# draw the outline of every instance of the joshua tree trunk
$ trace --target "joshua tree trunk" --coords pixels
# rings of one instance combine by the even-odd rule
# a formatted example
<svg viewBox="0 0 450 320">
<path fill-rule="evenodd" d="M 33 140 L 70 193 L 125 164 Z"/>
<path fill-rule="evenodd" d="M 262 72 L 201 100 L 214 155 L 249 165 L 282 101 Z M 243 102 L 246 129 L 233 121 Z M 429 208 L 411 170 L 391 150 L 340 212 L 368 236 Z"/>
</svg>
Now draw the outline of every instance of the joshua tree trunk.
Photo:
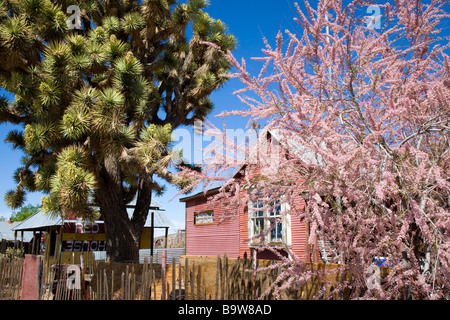
<svg viewBox="0 0 450 320">
<path fill-rule="evenodd" d="M 143 228 L 148 215 L 151 201 L 151 190 L 150 186 L 151 176 L 146 178 L 142 178 L 138 188 L 136 204 L 132 218 L 129 217 L 126 208 L 126 203 L 124 200 L 124 191 L 122 185 L 122 180 L 120 166 L 117 158 L 113 156 L 106 156 L 103 167 L 100 173 L 101 183 L 96 193 L 100 206 L 100 211 L 104 219 L 107 244 L 107 255 L 111 261 L 132 261 L 137 262 L 139 259 L 139 251 L 140 239 Z"/>
<path fill-rule="evenodd" d="M 122 208 L 116 208 L 108 206 L 106 210 L 102 207 L 101 211 L 104 217 L 105 223 L 105 229 L 107 242 L 106 243 L 107 257 L 113 262 L 137 262 L 139 259 L 139 252 L 140 234 L 135 234 L 132 227 L 130 219 L 129 219 L 126 211 Z"/>
</svg>

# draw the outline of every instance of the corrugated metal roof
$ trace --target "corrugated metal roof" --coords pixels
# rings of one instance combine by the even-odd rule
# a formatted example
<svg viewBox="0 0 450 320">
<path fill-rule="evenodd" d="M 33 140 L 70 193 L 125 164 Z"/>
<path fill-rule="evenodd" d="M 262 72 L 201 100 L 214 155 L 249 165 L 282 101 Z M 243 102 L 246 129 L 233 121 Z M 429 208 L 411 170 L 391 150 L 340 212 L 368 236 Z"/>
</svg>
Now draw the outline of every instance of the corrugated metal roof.
<svg viewBox="0 0 450 320">
<path fill-rule="evenodd" d="M 46 229 L 44 228 L 52 226 L 62 225 L 62 219 L 59 215 L 58 217 L 53 217 L 44 213 L 43 211 L 39 210 L 37 213 L 25 220 L 21 223 L 13 228 L 12 230 L 18 231 Z"/>
<path fill-rule="evenodd" d="M 12 222 L 6 221 L 0 221 L 0 240 L 3 240 L 14 241 L 14 231 L 11 229 L 22 223 L 21 221 L 16 221 Z M 31 241 L 32 237 L 31 233 L 26 232 L 25 234 L 24 232 L 24 238 L 23 240 L 27 242 Z M 21 236 L 19 234 L 18 236 L 18 240 L 21 240 Z"/>
<path fill-rule="evenodd" d="M 62 226 L 62 219 L 60 216 L 56 217 L 52 217 L 46 214 L 42 211 L 38 211 L 37 213 L 12 228 L 13 231 L 19 231 L 34 230 L 45 229 L 46 227 L 57 226 Z M 154 227 L 169 227 L 169 234 L 176 233 L 178 229 L 168 216 L 163 206 L 157 201 L 152 199 L 151 206 L 153 208 L 160 208 L 150 210 L 147 220 L 144 227 L 151 227 L 151 212 L 154 212 Z M 155 229 L 155 237 L 164 235 L 165 231 L 164 229 Z M 130 219 L 133 213 L 133 208 L 126 208 Z"/>
<path fill-rule="evenodd" d="M 165 235 L 165 230 L 160 228 L 168 228 L 168 234 L 176 233 L 179 228 L 174 224 L 167 214 L 164 206 L 155 200 L 152 199 L 151 206 L 152 208 L 156 208 L 150 210 L 144 227 L 151 227 L 152 222 L 151 219 L 153 212 L 154 218 L 154 227 L 159 229 L 155 229 L 155 237 L 157 237 Z M 134 208 L 127 208 L 128 215 L 131 218 Z M 134 205 L 133 201 L 130 205 Z"/>
</svg>

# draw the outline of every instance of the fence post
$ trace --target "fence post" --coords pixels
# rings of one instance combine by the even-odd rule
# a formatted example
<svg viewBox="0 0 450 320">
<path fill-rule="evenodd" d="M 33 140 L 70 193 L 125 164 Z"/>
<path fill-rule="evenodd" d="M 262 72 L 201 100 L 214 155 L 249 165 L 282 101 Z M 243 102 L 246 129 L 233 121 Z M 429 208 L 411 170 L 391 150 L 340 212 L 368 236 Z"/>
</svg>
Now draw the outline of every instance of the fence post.
<svg viewBox="0 0 450 320">
<path fill-rule="evenodd" d="M 202 272 L 201 268 L 201 265 L 198 266 L 197 281 L 197 299 L 200 300 L 201 300 L 201 270 Z"/>
<path fill-rule="evenodd" d="M 39 295 L 40 277 L 39 272 L 41 272 L 41 266 L 40 268 L 41 260 L 39 256 L 26 254 L 24 260 L 22 271 L 21 300 L 39 300 Z"/>
<path fill-rule="evenodd" d="M 185 300 L 188 300 L 189 298 L 188 293 L 189 295 L 189 270 L 188 263 L 188 259 L 186 256 L 185 261 L 185 280 L 184 284 L 185 288 Z"/>
<path fill-rule="evenodd" d="M 179 281 L 178 296 L 178 300 L 181 300 L 181 296 L 182 288 L 181 290 L 182 284 L 182 272 L 181 263 L 179 260 L 178 264 L 179 270 L 179 276 L 178 283 Z"/>
<path fill-rule="evenodd" d="M 192 268 L 192 270 L 190 274 L 191 294 L 191 300 L 195 300 L 195 263 L 194 261 Z"/>
<path fill-rule="evenodd" d="M 171 300 L 175 300 L 176 290 L 176 261 L 174 256 L 172 259 L 172 295 Z M 170 295 L 170 292 L 169 293 Z"/>
<path fill-rule="evenodd" d="M 166 270 L 167 258 L 167 250 L 163 250 L 165 251 L 162 251 L 162 267 L 165 271 Z"/>
<path fill-rule="evenodd" d="M 216 277 L 215 292 L 214 299 L 217 300 L 218 298 L 218 294 L 219 280 L 219 276 L 220 260 L 220 255 L 217 256 L 216 273 Z"/>
</svg>

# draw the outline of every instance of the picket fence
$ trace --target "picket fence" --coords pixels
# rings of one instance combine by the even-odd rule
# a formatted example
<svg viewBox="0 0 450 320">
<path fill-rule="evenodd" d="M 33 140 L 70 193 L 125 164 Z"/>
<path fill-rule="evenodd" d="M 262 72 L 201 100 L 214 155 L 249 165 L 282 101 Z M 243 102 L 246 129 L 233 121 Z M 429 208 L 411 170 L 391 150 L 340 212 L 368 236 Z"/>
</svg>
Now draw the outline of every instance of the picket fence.
<svg viewBox="0 0 450 320">
<path fill-rule="evenodd" d="M 23 258 L 12 258 L 0 257 L 0 300 L 16 300 L 20 298 L 21 287 L 22 279 L 22 272 L 24 260 Z"/>
<path fill-rule="evenodd" d="M 83 290 L 79 290 L 72 296 L 65 293 L 67 287 L 66 280 L 58 283 L 56 299 L 77 299 L 81 298 L 93 300 L 254 300 L 262 296 L 268 287 L 273 283 L 281 269 L 275 268 L 262 272 L 248 271 L 255 266 L 254 262 L 246 257 L 232 261 L 227 258 L 218 256 L 215 268 L 207 268 L 204 262 L 190 261 L 188 257 L 182 262 L 173 257 L 171 263 L 165 267 L 153 263 L 153 259 L 144 258 L 144 263 L 139 266 L 124 264 L 125 271 L 117 273 L 114 268 L 99 268 L 96 273 L 95 280 L 86 290 L 86 295 L 81 295 Z M 283 299 L 299 299 L 301 292 L 292 287 L 285 290 L 283 294 Z M 269 292 L 264 298 L 269 300 L 275 297 Z"/>
<path fill-rule="evenodd" d="M 136 264 L 116 263 L 108 263 L 89 258 L 83 259 L 83 269 L 78 265 L 43 265 L 40 286 L 40 300 L 47 300 L 226 300 L 284 299 L 291 300 L 317 298 L 317 292 L 323 288 L 324 284 L 319 282 L 312 283 L 299 287 L 295 284 L 283 289 L 280 296 L 275 297 L 272 290 L 267 289 L 273 285 L 282 269 L 274 266 L 260 271 L 256 268 L 261 261 L 244 258 L 232 259 L 218 256 L 215 262 L 211 260 L 193 259 L 186 257 L 179 259 L 173 257 L 171 262 L 165 266 L 154 262 L 150 257 L 144 257 L 143 263 Z M 23 259 L 19 258 L 12 259 L 0 258 L 0 300 L 11 300 L 20 299 L 21 279 Z M 265 261 L 264 265 L 268 266 L 274 263 Z M 282 282 L 276 285 L 278 289 Z M 335 298 L 342 299 L 342 295 Z"/>
</svg>

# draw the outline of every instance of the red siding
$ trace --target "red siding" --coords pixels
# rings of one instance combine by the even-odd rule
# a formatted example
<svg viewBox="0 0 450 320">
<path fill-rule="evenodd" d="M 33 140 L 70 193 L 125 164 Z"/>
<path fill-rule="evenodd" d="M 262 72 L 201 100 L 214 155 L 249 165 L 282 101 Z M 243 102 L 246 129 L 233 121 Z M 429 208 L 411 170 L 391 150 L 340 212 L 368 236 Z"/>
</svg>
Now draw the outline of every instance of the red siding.
<svg viewBox="0 0 450 320">
<path fill-rule="evenodd" d="M 248 211 L 246 206 L 241 206 L 239 216 L 233 220 L 224 222 L 220 224 L 216 223 L 209 225 L 194 225 L 194 213 L 208 210 L 214 210 L 214 214 L 216 218 L 220 217 L 225 211 L 219 206 L 211 207 L 207 205 L 206 197 L 198 197 L 186 201 L 186 255 L 197 256 L 214 256 L 226 254 L 229 257 L 234 257 L 243 256 L 245 252 L 250 255 L 251 251 L 248 245 Z M 291 214 L 291 237 L 292 249 L 297 256 L 305 261 L 305 247 L 307 240 L 306 236 L 307 232 L 305 224 L 300 222 L 298 215 Z M 258 258 L 274 259 L 275 257 L 271 252 L 262 252 L 257 254 Z M 303 202 L 300 196 L 296 201 Z"/>
<path fill-rule="evenodd" d="M 238 219 L 223 222 L 219 225 L 217 219 L 223 214 L 223 209 L 219 207 L 212 208 L 207 206 L 206 198 L 205 197 L 194 199 L 186 202 L 186 255 L 195 256 L 214 256 L 226 254 L 229 257 L 238 257 L 239 253 L 239 248 Z M 206 210 L 214 210 L 215 224 L 199 225 L 194 225 L 194 214 Z"/>
<path fill-rule="evenodd" d="M 305 247 L 308 240 L 306 237 L 307 232 L 305 223 L 301 223 L 299 218 L 294 212 L 291 216 L 291 237 L 292 249 L 296 256 L 301 257 L 304 262 L 305 260 Z M 299 196 L 294 199 L 295 205 L 297 207 L 301 210 L 303 210 L 305 206 L 304 200 Z"/>
</svg>

